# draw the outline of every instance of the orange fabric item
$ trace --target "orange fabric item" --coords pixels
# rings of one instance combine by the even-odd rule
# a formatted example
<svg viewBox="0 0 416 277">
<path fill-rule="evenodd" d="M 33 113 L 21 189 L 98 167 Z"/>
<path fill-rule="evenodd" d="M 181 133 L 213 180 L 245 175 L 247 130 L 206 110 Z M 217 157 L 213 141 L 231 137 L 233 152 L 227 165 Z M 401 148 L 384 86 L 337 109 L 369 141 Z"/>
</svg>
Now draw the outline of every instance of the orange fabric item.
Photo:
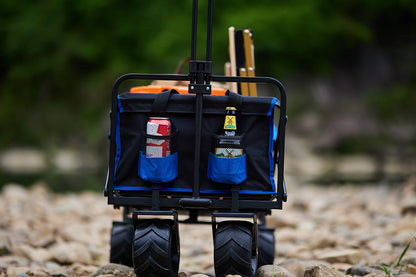
<svg viewBox="0 0 416 277">
<path fill-rule="evenodd" d="M 149 86 L 144 86 L 132 87 L 130 90 L 131 93 L 159 93 L 165 90 L 174 89 L 179 93 L 182 94 L 188 94 L 188 87 L 186 86 L 167 86 L 151 85 L 147 85 Z M 225 95 L 225 94 L 227 90 L 222 88 L 212 88 L 211 90 L 211 94 L 214 95 Z"/>
</svg>

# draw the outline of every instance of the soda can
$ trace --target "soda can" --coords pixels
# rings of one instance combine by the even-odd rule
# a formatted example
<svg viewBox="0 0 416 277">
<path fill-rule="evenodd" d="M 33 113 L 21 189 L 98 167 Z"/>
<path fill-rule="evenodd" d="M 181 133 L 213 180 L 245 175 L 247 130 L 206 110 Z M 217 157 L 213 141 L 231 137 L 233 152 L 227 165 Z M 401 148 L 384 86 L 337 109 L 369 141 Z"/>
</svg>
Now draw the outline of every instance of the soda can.
<svg viewBox="0 0 416 277">
<path fill-rule="evenodd" d="M 165 138 L 161 139 L 147 138 L 146 143 L 146 156 L 151 157 L 165 157 L 171 155 L 171 143 L 170 139 Z M 171 134 L 171 123 L 169 118 L 161 117 L 150 117 L 147 124 L 147 128 L 146 132 L 148 135 L 159 136 L 167 136 Z"/>
</svg>

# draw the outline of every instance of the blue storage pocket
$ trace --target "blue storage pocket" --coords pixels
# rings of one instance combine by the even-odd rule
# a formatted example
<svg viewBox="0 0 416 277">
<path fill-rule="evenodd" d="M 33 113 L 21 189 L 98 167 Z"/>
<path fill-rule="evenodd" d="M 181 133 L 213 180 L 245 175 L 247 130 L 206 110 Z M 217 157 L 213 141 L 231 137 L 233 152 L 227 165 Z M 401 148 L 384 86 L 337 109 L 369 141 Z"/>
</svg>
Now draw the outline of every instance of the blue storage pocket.
<svg viewBox="0 0 416 277">
<path fill-rule="evenodd" d="M 229 184 L 239 184 L 243 182 L 247 179 L 246 160 L 246 154 L 238 158 L 224 158 L 215 156 L 212 152 L 209 153 L 208 170 L 208 178 L 215 182 Z"/>
<path fill-rule="evenodd" d="M 143 180 L 155 183 L 167 183 L 173 181 L 178 175 L 178 162 L 177 153 L 164 157 L 148 157 L 140 151 L 139 159 L 138 174 Z"/>
</svg>

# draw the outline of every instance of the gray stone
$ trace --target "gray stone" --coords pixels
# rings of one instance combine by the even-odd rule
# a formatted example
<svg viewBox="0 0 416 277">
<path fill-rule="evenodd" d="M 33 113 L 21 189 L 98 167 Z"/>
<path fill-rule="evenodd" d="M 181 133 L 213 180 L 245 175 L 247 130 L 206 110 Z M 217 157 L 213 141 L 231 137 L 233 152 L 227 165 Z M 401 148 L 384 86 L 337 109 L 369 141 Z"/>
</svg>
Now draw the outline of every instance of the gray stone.
<svg viewBox="0 0 416 277">
<path fill-rule="evenodd" d="M 193 246 L 192 246 L 187 249 L 186 249 L 184 254 L 188 256 L 195 256 L 199 255 L 204 254 L 204 250 L 199 246 L 195 245 Z"/>
<path fill-rule="evenodd" d="M 360 262 L 363 256 L 362 257 L 362 253 L 360 250 L 352 249 L 347 249 L 345 250 L 332 250 L 324 252 L 317 256 L 318 259 L 326 261 L 330 263 L 343 263 L 356 264 Z"/>
<path fill-rule="evenodd" d="M 411 274 L 416 275 L 416 265 L 408 264 L 407 266 L 407 270 L 409 274 Z"/>
<path fill-rule="evenodd" d="M 310 247 L 314 249 L 321 249 L 330 248 L 334 248 L 337 244 L 336 238 L 332 237 L 330 233 L 329 235 L 329 232 L 321 232 L 314 237 L 313 237 L 312 241 L 309 242 Z"/>
<path fill-rule="evenodd" d="M 36 270 L 32 270 L 29 275 L 31 276 L 29 277 L 47 277 L 50 275 L 43 270 L 39 269 L 34 269 Z"/>
<path fill-rule="evenodd" d="M 374 252 L 386 252 L 388 253 L 392 251 L 393 250 L 393 246 L 391 241 L 389 238 L 381 237 L 377 237 L 367 242 L 366 245 L 368 248 Z"/>
<path fill-rule="evenodd" d="M 0 259 L 0 268 L 20 267 L 28 267 L 29 265 L 29 263 L 27 259 L 25 258 L 14 256 L 1 256 Z"/>
<path fill-rule="evenodd" d="M 67 267 L 62 266 L 53 271 L 49 271 L 49 275 L 53 277 L 68 277 L 72 275 L 72 273 L 71 269 Z"/>
<path fill-rule="evenodd" d="M 306 270 L 308 270 L 314 267 L 323 265 L 324 266 L 331 268 L 333 266 L 329 263 L 324 261 L 314 260 L 309 260 L 307 261 L 302 261 L 300 262 L 301 264 L 305 269 Z"/>
<path fill-rule="evenodd" d="M 24 273 L 19 273 L 14 277 L 30 277 L 28 274 Z"/>
<path fill-rule="evenodd" d="M 367 275 L 364 276 L 366 277 L 390 277 L 384 273 L 381 273 L 373 272 Z"/>
<path fill-rule="evenodd" d="M 408 215 L 416 215 L 416 200 L 412 199 L 412 200 L 407 201 L 402 204 L 401 209 L 401 213 L 403 216 Z"/>
<path fill-rule="evenodd" d="M 305 272 L 305 268 L 302 264 L 302 263 L 295 259 L 289 259 L 291 260 L 286 260 L 281 263 L 277 264 L 280 266 L 286 269 L 290 272 L 292 276 L 297 277 L 303 277 Z"/>
<path fill-rule="evenodd" d="M 74 242 L 68 243 L 60 243 L 51 248 L 52 259 L 56 261 L 61 264 L 70 264 L 77 263 L 88 264 L 92 263 L 92 256 L 87 247 L 83 244 Z"/>
<path fill-rule="evenodd" d="M 135 273 L 134 272 L 133 268 L 123 265 L 111 263 L 102 266 L 97 269 L 91 276 L 93 277 L 110 274 L 118 276 L 131 276 Z"/>
<path fill-rule="evenodd" d="M 52 259 L 53 256 L 51 252 L 46 249 L 42 248 L 34 248 L 28 245 L 24 245 L 24 244 L 19 247 L 21 252 L 32 261 L 45 262 L 46 262 Z"/>
<path fill-rule="evenodd" d="M 292 277 L 291 273 L 286 269 L 282 267 L 273 265 L 264 265 L 257 270 L 256 273 L 255 277 L 272 277 L 276 276 L 283 277 Z"/>
<path fill-rule="evenodd" d="M 402 259 L 401 264 L 406 265 L 410 264 L 415 265 L 416 265 L 416 254 L 412 254 L 414 255 L 407 255 Z"/>
<path fill-rule="evenodd" d="M 26 267 L 8 267 L 6 271 L 6 275 L 12 277 L 17 276 L 19 274 L 28 274 L 30 271 L 30 269 Z"/>
<path fill-rule="evenodd" d="M 372 263 L 369 267 L 372 269 L 374 269 L 373 271 L 375 270 L 382 271 L 384 270 L 383 266 L 379 263 L 375 263 L 373 265 Z"/>
<path fill-rule="evenodd" d="M 347 275 L 350 275 L 355 276 L 353 275 L 360 276 L 364 276 L 369 274 L 375 270 L 371 268 L 366 266 L 360 266 L 356 265 L 348 269 L 346 272 Z"/>
<path fill-rule="evenodd" d="M 60 265 L 59 264 L 55 262 L 49 261 L 50 262 L 46 262 L 44 265 L 47 270 L 52 271 L 56 270 L 60 268 Z"/>
<path fill-rule="evenodd" d="M 38 248 L 47 248 L 51 246 L 56 242 L 56 238 L 52 235 L 54 234 L 47 234 L 46 236 L 38 238 L 32 244 L 33 247 Z"/>
<path fill-rule="evenodd" d="M 54 273 L 50 275 L 53 277 L 68 277 L 68 275 L 62 272 L 58 272 L 60 273 Z"/>
<path fill-rule="evenodd" d="M 1 232 L 0 235 L 0 256 L 8 255 L 11 254 L 11 245 L 9 237 L 11 235 L 6 232 Z"/>
<path fill-rule="evenodd" d="M 76 263 L 76 264 L 71 265 L 71 271 L 78 276 L 88 276 L 93 273 L 97 271 L 98 267 L 94 266 L 89 265 L 89 266 Z"/>
<path fill-rule="evenodd" d="M 304 277 L 342 277 L 347 276 L 332 268 L 322 265 L 318 266 L 316 266 L 310 269 L 305 271 Z"/>
</svg>

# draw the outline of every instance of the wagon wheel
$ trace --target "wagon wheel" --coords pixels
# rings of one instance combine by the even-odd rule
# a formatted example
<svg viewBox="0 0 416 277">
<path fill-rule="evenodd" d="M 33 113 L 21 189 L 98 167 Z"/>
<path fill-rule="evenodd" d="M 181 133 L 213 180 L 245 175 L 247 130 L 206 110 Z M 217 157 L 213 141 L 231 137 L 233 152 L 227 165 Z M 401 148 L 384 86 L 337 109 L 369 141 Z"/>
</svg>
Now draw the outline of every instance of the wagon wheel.
<svg viewBox="0 0 416 277">
<path fill-rule="evenodd" d="M 260 225 L 258 228 L 258 267 L 260 267 L 264 265 L 273 264 L 275 255 L 275 243 L 274 228 L 270 228 L 263 226 Z"/>
<path fill-rule="evenodd" d="M 178 275 L 180 251 L 179 246 L 179 235 L 177 227 L 173 220 L 161 219 L 146 219 L 144 220 L 139 220 L 135 227 L 133 246 L 133 253 L 134 269 L 137 277 L 147 276 L 164 277 L 172 277 Z"/>
<path fill-rule="evenodd" d="M 134 232 L 133 229 L 133 224 L 131 220 L 125 221 L 113 221 L 110 244 L 111 245 L 110 252 L 110 263 L 116 263 L 121 264 L 132 267 L 133 266 L 132 253 L 132 248 L 133 236 Z"/>
<path fill-rule="evenodd" d="M 214 235 L 214 264 L 216 276 L 222 277 L 230 274 L 234 274 L 249 277 L 253 276 L 256 270 L 257 264 L 257 254 L 256 247 L 254 247 L 253 224 L 249 222 L 241 221 L 225 221 L 219 223 Z"/>
</svg>

